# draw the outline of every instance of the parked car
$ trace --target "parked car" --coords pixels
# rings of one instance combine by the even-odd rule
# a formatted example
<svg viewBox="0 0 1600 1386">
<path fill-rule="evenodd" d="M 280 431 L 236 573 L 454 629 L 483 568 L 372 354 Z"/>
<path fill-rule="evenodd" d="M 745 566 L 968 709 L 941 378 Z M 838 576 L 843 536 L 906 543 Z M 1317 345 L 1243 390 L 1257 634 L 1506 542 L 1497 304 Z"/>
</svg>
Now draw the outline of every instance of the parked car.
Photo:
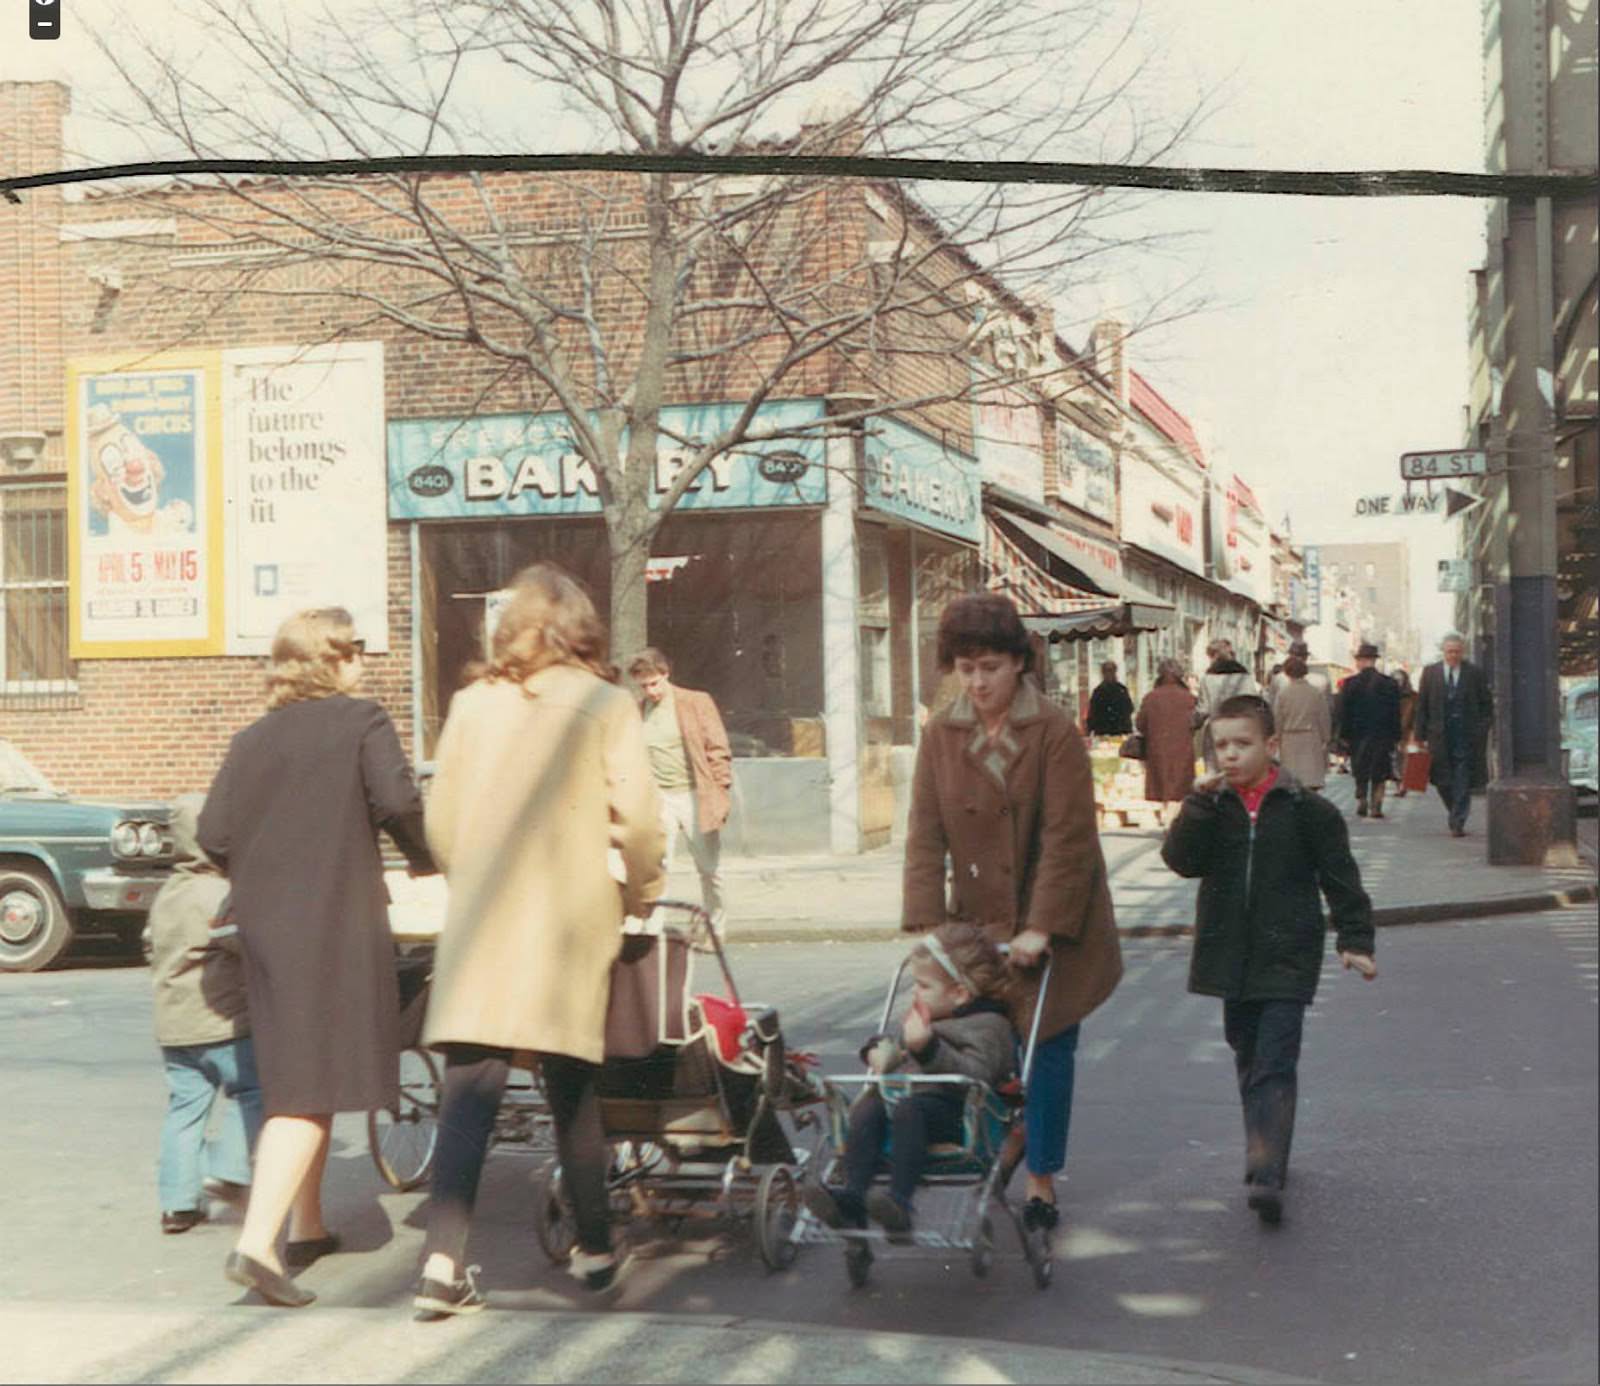
<svg viewBox="0 0 1600 1386">
<path fill-rule="evenodd" d="M 1589 678 L 1577 682 L 1563 690 L 1561 708 L 1561 741 L 1563 773 L 1568 782 L 1582 795 L 1594 796 L 1600 792 L 1600 752 L 1597 748 L 1597 736 L 1600 732 L 1600 680 Z"/>
<path fill-rule="evenodd" d="M 166 803 L 75 799 L 59 791 L 12 743 L 0 738 L 0 971 L 34 971 L 56 962 L 80 933 L 112 934 L 136 949 L 151 901 L 172 870 L 171 806 Z"/>
</svg>

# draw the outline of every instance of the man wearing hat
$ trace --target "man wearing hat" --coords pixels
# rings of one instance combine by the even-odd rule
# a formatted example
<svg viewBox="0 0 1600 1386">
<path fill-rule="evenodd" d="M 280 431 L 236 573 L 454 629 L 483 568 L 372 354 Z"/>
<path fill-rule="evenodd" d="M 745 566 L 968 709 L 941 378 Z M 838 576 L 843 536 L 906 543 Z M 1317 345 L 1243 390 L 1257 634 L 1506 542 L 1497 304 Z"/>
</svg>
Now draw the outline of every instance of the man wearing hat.
<svg viewBox="0 0 1600 1386">
<path fill-rule="evenodd" d="M 1358 672 L 1341 683 L 1336 704 L 1335 732 L 1349 750 L 1351 771 L 1356 780 L 1357 816 L 1383 818 L 1382 802 L 1395 748 L 1401 734 L 1399 685 L 1375 667 L 1380 652 L 1373 643 L 1363 642 L 1355 653 Z"/>
</svg>

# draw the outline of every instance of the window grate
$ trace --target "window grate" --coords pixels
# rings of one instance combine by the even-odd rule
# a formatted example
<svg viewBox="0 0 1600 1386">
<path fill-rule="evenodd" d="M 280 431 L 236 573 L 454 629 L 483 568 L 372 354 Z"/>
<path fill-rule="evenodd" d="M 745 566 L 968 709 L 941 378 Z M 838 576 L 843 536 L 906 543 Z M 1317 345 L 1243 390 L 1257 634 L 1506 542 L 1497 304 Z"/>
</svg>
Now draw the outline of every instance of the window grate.
<svg viewBox="0 0 1600 1386">
<path fill-rule="evenodd" d="M 64 483 L 0 486 L 0 699 L 11 708 L 62 708 L 79 706 L 75 663 L 69 656 L 66 490 Z"/>
</svg>

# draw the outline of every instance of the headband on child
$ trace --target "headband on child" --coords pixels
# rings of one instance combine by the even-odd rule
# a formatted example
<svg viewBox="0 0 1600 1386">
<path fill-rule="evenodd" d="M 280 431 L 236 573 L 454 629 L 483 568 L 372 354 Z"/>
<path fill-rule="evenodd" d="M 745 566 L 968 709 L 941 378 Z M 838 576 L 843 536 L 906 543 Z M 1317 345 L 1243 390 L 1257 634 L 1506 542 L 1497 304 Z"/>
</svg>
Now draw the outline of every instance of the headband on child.
<svg viewBox="0 0 1600 1386">
<path fill-rule="evenodd" d="M 930 955 L 948 975 L 953 981 L 975 993 L 977 989 L 967 977 L 959 970 L 938 938 L 931 933 L 923 936 L 922 943 Z"/>
</svg>

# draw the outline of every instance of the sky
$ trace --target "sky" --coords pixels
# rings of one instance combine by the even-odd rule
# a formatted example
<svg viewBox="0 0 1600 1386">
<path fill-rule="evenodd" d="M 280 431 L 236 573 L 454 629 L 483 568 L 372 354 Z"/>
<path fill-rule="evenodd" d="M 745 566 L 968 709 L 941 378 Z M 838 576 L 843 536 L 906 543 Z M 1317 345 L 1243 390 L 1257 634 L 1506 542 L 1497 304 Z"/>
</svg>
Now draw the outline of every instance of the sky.
<svg viewBox="0 0 1600 1386">
<path fill-rule="evenodd" d="M 1468 273 L 1483 262 L 1484 205 L 1466 198 L 1345 199 L 1163 194 L 1142 200 L 1139 217 L 1180 237 L 1169 254 L 1128 262 L 1066 307 L 1062 321 L 1082 323 L 1102 310 L 1137 319 L 1148 300 L 1181 283 L 1202 297 L 1204 307 L 1136 337 L 1131 362 L 1194 423 L 1218 473 L 1237 473 L 1263 497 L 1274 524 L 1286 515 L 1297 543 L 1404 539 L 1410 544 L 1418 624 L 1430 644 L 1449 624 L 1450 599 L 1435 592 L 1435 561 L 1454 552 L 1453 522 L 1433 516 L 1388 520 L 1355 517 L 1358 497 L 1399 492 L 1399 452 L 1460 445 L 1467 388 Z M 1472 0 L 1341 0 L 1337 5 L 1247 0 L 1109 0 L 1116 18 L 1139 11 L 1135 42 L 1147 65 L 1137 94 L 1146 112 L 1177 119 L 1204 99 L 1211 113 L 1174 161 L 1197 165 L 1346 169 L 1482 167 L 1480 10 Z M 60 41 L 0 45 L 0 79 L 60 78 L 81 87 L 95 82 L 104 65 L 66 0 Z"/>
</svg>

